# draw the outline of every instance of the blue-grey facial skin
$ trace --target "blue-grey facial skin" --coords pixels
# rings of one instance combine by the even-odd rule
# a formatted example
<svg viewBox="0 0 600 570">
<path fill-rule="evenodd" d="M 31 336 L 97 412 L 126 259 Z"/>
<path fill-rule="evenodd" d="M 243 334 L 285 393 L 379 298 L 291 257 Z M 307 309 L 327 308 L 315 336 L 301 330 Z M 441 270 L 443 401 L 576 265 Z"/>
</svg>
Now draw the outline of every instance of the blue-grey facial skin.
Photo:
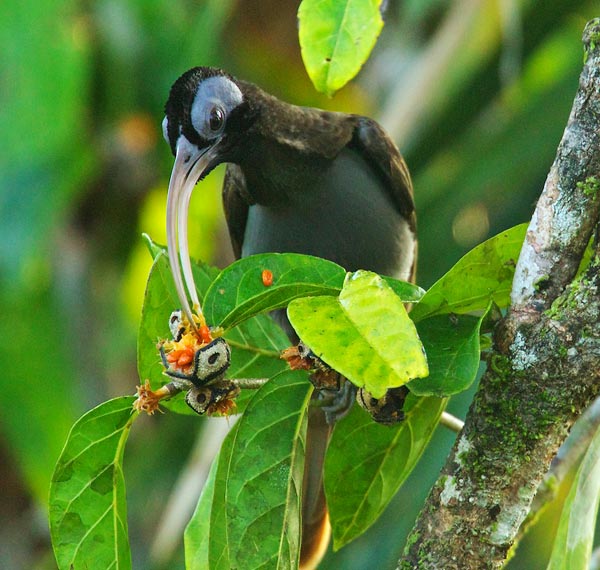
<svg viewBox="0 0 600 570">
<path fill-rule="evenodd" d="M 242 103 L 243 96 L 238 86 L 225 76 L 214 76 L 201 81 L 198 87 L 191 110 L 191 118 L 192 126 L 201 137 L 207 140 L 215 139 L 221 135 L 225 126 L 226 118 L 233 109 Z M 222 120 L 219 129 L 211 128 L 211 114 L 220 113 Z"/>
<path fill-rule="evenodd" d="M 223 133 L 226 121 L 230 112 L 243 102 L 243 96 L 238 86 L 225 76 L 216 76 L 202 80 L 199 84 L 193 102 L 190 115 L 192 126 L 198 135 L 206 141 L 211 141 L 219 138 Z M 170 144 L 168 129 L 169 125 L 166 115 L 162 123 L 162 131 L 166 142 Z M 218 129 L 211 128 L 211 116 L 217 114 L 222 119 Z M 182 134 L 182 125 L 179 125 L 176 141 L 179 141 Z"/>
</svg>

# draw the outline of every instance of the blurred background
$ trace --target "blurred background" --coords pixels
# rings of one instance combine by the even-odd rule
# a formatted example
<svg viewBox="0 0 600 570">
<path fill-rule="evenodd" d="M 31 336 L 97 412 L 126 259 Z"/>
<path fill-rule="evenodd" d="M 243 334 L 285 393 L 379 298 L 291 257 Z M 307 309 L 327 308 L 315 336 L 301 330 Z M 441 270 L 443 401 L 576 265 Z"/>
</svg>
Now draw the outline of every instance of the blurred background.
<svg viewBox="0 0 600 570">
<path fill-rule="evenodd" d="M 136 385 L 136 333 L 150 259 L 140 237 L 144 231 L 163 244 L 166 191 L 172 158 L 159 130 L 170 84 L 187 68 L 197 65 L 218 65 L 292 103 L 371 115 L 383 123 L 403 151 L 413 175 L 419 219 L 419 284 L 426 288 L 470 248 L 495 233 L 529 219 L 565 126 L 582 64 L 581 34 L 586 21 L 599 14 L 597 0 L 388 0 L 385 14 L 386 26 L 371 58 L 356 80 L 330 100 L 314 91 L 303 68 L 297 37 L 297 0 L 3 0 L 0 4 L 0 434 L 0 568 L 53 569 L 46 519 L 47 493 L 52 470 L 72 423 L 84 412 L 109 397 L 133 393 Z M 168 414 L 137 421 L 125 457 L 130 534 L 135 569 L 183 568 L 181 529 L 190 513 L 182 508 L 175 523 L 161 527 L 165 506 L 181 485 L 178 476 L 188 463 L 202 420 Z M 365 536 L 336 554 L 329 555 L 323 569 L 393 569 L 406 535 L 453 441 L 453 434 L 440 429 L 412 477 L 378 523 Z M 232 261 L 220 204 L 221 167 L 197 188 L 192 204 L 191 248 L 194 255 L 221 267 Z M 549 508 L 510 562 L 511 570 L 545 568 L 556 521 L 557 506 Z M 463 418 L 473 391 L 453 399 L 450 410 Z"/>
</svg>

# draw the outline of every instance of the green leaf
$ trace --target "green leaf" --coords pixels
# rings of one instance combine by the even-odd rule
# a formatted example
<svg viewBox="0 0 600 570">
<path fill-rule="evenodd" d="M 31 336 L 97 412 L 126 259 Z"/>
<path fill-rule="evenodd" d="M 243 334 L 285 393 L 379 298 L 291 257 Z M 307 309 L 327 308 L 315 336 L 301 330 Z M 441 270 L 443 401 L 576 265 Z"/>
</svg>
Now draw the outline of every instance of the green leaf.
<svg viewBox="0 0 600 570">
<path fill-rule="evenodd" d="M 271 377 L 277 373 L 287 369 L 287 365 L 280 357 L 280 351 L 289 346 L 290 342 L 287 336 L 279 326 L 269 317 L 265 315 L 258 315 L 229 331 L 225 336 L 232 350 L 231 365 L 227 373 L 227 378 L 256 378 Z"/>
<path fill-rule="evenodd" d="M 409 282 L 403 281 L 390 277 L 382 275 L 381 277 L 400 298 L 404 303 L 415 303 L 420 301 L 425 294 L 425 290 L 418 286 Z"/>
<path fill-rule="evenodd" d="M 252 256 L 238 260 L 223 270 L 212 283 L 206 293 L 203 303 L 203 309 L 208 323 L 221 326 L 228 329 L 257 314 L 284 307 L 294 299 L 307 296 L 337 296 L 343 287 L 346 271 L 341 267 L 331 261 L 307 255 L 295 254 L 266 253 Z M 418 302 L 425 292 L 418 286 L 388 277 L 382 277 L 405 302 Z M 272 285 L 265 286 L 262 279 L 263 270 L 270 270 L 274 279 Z"/>
<path fill-rule="evenodd" d="M 103 403 L 84 415 L 74 424 L 58 462 L 52 480 L 49 509 L 52 541 L 59 570 L 67 570 L 83 568 L 132 568 L 127 531 L 127 519 L 125 495 L 125 485 L 122 468 L 123 452 L 130 428 L 137 415 L 132 409 L 133 397 L 121 397 Z"/>
<path fill-rule="evenodd" d="M 325 460 L 325 488 L 333 533 L 334 549 L 338 549 L 360 535 L 375 522 L 415 466 L 429 442 L 446 404 L 446 399 L 431 397 L 419 397 L 409 394 L 405 403 L 405 421 L 394 426 L 385 426 L 377 423 L 363 410 L 356 405 L 335 427 Z"/>
<path fill-rule="evenodd" d="M 411 315 L 415 322 L 428 316 L 452 313 L 464 313 L 485 309 L 492 300 L 501 308 L 508 307 L 514 271 L 525 236 L 527 224 L 521 224 L 485 241 L 466 254 L 442 277 L 430 288 L 418 304 L 414 306 Z"/>
<path fill-rule="evenodd" d="M 299 26 L 299 38 L 304 65 L 316 89 L 331 96 L 356 75 L 369 56 L 383 27 L 380 9 L 381 0 L 303 0 L 298 10 Z"/>
<path fill-rule="evenodd" d="M 342 374 L 357 386 L 364 387 L 376 398 L 380 398 L 388 388 L 401 386 L 411 379 L 427 375 L 428 371 L 426 358 L 414 324 L 410 319 L 401 300 L 379 276 L 370 272 L 358 271 L 347 278 L 339 298 L 327 297 L 309 297 L 295 300 L 288 306 L 288 316 L 295 330 L 307 345 L 330 366 Z"/>
<path fill-rule="evenodd" d="M 167 255 L 167 247 L 160 245 L 153 241 L 153 240 L 147 233 L 143 233 L 142 238 L 153 260 L 155 260 L 159 255 L 159 254 L 163 253 Z"/>
<path fill-rule="evenodd" d="M 213 462 L 201 494 L 196 508 L 192 517 L 185 530 L 184 539 L 186 570 L 205 570 L 209 567 L 208 556 L 208 542 L 210 530 L 210 518 L 212 505 L 214 497 L 215 480 L 219 456 L 217 456 Z"/>
<path fill-rule="evenodd" d="M 475 317 L 468 315 L 442 315 L 429 318 L 417 323 L 417 330 L 426 352 L 429 369 L 429 376 L 414 380 L 408 384 L 408 388 L 415 394 L 425 396 L 430 395 L 443 397 L 459 393 L 467 389 L 475 379 L 479 368 L 480 360 L 480 327 L 487 310 L 482 317 Z"/>
<path fill-rule="evenodd" d="M 270 378 L 278 373 L 288 369 L 287 363 L 279 357 L 282 350 L 289 346 L 290 342 L 287 336 L 279 326 L 267 315 L 258 315 L 232 329 L 224 335 L 231 348 L 231 365 L 225 377 L 230 378 Z M 237 413 L 244 411 L 246 402 L 252 397 L 252 390 L 243 391 L 236 400 L 237 408 Z"/>
<path fill-rule="evenodd" d="M 563 507 L 550 561 L 546 570 L 586 570 L 590 567 L 590 563 L 600 495 L 600 428 L 594 436 L 578 470 Z"/>
<path fill-rule="evenodd" d="M 258 391 L 249 404 L 247 409 L 236 425 L 235 431 L 229 434 L 222 449 L 216 476 L 209 543 L 210 570 L 224 569 L 251 570 L 261 568 L 293 569 L 297 567 L 299 554 L 301 490 L 303 475 L 305 435 L 307 419 L 307 406 L 313 389 L 305 373 L 298 371 L 286 371 L 274 377 Z"/>
<path fill-rule="evenodd" d="M 293 299 L 309 295 L 337 295 L 341 289 L 346 272 L 342 267 L 330 261 L 306 255 L 269 253 L 256 255 L 238 260 L 222 271 L 207 291 L 203 306 L 207 322 L 228 329 L 257 314 L 286 306 Z M 263 270 L 271 270 L 273 277 L 273 284 L 268 286 L 263 285 L 262 274 Z"/>
</svg>

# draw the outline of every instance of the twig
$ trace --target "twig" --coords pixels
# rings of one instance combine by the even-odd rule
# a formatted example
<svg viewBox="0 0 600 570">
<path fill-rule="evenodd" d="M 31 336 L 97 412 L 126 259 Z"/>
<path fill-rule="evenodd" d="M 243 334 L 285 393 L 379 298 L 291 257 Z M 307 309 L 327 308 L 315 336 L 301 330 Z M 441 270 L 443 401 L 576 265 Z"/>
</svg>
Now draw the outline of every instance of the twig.
<svg viewBox="0 0 600 570">
<path fill-rule="evenodd" d="M 440 420 L 440 424 L 451 430 L 457 433 L 461 431 L 464 426 L 464 422 L 458 418 L 449 413 L 444 411 L 441 416 Z"/>
<path fill-rule="evenodd" d="M 240 379 L 230 379 L 229 381 L 236 385 L 241 389 L 246 389 L 255 390 L 260 388 L 270 379 L 266 378 L 244 378 Z"/>
</svg>

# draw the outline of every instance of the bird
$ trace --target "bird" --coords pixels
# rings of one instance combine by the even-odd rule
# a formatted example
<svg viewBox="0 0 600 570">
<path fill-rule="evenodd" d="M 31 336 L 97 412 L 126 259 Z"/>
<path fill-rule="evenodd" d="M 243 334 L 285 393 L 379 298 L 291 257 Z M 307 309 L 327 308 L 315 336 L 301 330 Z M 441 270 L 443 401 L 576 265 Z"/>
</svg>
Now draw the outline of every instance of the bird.
<svg viewBox="0 0 600 570">
<path fill-rule="evenodd" d="M 168 189 L 167 206 L 167 238 L 170 262 L 178 295 L 189 321 L 193 323 L 186 288 L 194 307 L 199 306 L 192 273 L 187 242 L 188 206 L 194 186 L 219 164 L 227 163 L 222 193 L 225 216 L 235 258 L 270 252 L 307 254 L 335 261 L 348 271 L 364 269 L 414 282 L 417 254 L 416 218 L 411 177 L 400 151 L 382 127 L 373 118 L 294 105 L 280 100 L 252 83 L 238 79 L 218 68 L 194 67 L 181 75 L 170 88 L 162 126 L 163 134 L 175 158 Z M 316 568 L 328 545 L 330 530 L 323 486 L 322 467 L 331 429 L 322 410 L 315 406 L 309 410 L 303 493 L 301 570 Z M 282 311 L 274 315 L 294 343 L 298 339 Z"/>
</svg>

